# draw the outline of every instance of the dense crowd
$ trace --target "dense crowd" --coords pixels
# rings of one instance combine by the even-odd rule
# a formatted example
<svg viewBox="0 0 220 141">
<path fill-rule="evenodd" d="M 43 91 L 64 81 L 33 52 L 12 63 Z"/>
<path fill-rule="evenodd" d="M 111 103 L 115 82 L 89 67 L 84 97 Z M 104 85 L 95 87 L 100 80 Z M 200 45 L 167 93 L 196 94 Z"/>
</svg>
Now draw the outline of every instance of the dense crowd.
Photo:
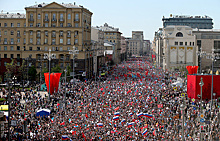
<svg viewBox="0 0 220 141">
<path fill-rule="evenodd" d="M 68 94 L 66 98 L 66 105 L 62 102 L 65 98 L 64 90 L 58 93 L 52 94 L 50 102 L 47 97 L 43 97 L 35 91 L 27 91 L 23 94 L 18 91 L 13 95 L 11 105 L 11 113 L 10 120 L 18 120 L 16 127 L 11 126 L 11 138 L 15 140 L 62 140 L 62 134 L 72 140 L 102 140 L 107 141 L 130 140 L 182 140 L 182 122 L 184 117 L 184 139 L 189 141 L 194 140 L 199 140 L 200 136 L 200 123 L 199 116 L 201 112 L 199 100 L 192 106 L 192 100 L 188 99 L 185 88 L 185 74 L 182 72 L 169 72 L 160 68 L 145 60 L 140 61 L 130 62 L 123 63 L 119 65 L 115 65 L 108 73 L 105 81 L 91 81 L 77 82 L 74 87 L 68 89 Z M 202 133 L 202 140 L 220 140 L 220 125 L 217 116 L 219 109 L 218 101 L 214 100 L 212 109 L 210 111 L 210 101 L 204 100 L 202 104 L 202 111 L 207 121 L 212 121 L 209 123 L 204 123 L 204 133 Z M 36 111 L 43 108 L 52 110 L 49 117 L 36 117 Z M 180 76 L 183 81 L 183 86 L 179 86 L 175 87 L 170 84 Z M 180 104 L 185 104 L 185 108 L 184 112 L 180 110 Z M 2 97 L 7 97 L 9 91 L 5 90 Z M 19 102 L 22 100 L 26 101 L 23 103 Z M 6 134 L 4 141 L 8 138 Z M 181 95 L 185 92 L 185 97 Z"/>
</svg>

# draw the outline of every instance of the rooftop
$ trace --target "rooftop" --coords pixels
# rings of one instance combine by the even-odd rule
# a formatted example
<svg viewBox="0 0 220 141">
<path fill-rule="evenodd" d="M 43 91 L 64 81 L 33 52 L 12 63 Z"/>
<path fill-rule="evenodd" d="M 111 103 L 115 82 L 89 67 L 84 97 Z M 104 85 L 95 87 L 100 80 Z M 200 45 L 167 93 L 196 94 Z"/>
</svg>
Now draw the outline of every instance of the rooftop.
<svg viewBox="0 0 220 141">
<path fill-rule="evenodd" d="M 79 8 L 79 7 L 83 7 L 83 6 L 78 6 L 78 5 L 75 5 L 75 1 L 74 4 L 71 3 L 61 3 L 59 5 L 61 5 L 67 8 Z M 40 4 L 36 4 L 37 5 L 29 6 L 29 7 L 25 7 L 25 8 L 41 8 L 46 6 L 52 3 L 51 3 L 48 4 L 48 3 L 40 3 Z M 56 3 L 56 2 L 53 2 L 53 3 Z M 58 4 L 58 3 L 57 4 Z"/>
<path fill-rule="evenodd" d="M 110 26 L 106 23 L 105 22 L 104 26 L 99 26 L 101 27 L 96 26 L 96 28 L 102 29 L 104 31 L 114 31 L 119 32 L 119 28 L 115 28 L 111 26 Z"/>
<path fill-rule="evenodd" d="M 16 13 L 0 13 L 0 18 L 26 18 L 26 14 Z"/>
<path fill-rule="evenodd" d="M 191 31 L 195 32 L 197 31 L 200 32 L 220 32 L 220 29 L 194 29 Z"/>
<path fill-rule="evenodd" d="M 163 16 L 163 19 L 167 19 L 176 18 L 185 18 L 198 19 L 212 19 L 212 18 L 206 15 L 202 16 L 196 16 L 182 15 L 174 15 L 170 14 L 170 17 L 166 18 Z"/>
</svg>

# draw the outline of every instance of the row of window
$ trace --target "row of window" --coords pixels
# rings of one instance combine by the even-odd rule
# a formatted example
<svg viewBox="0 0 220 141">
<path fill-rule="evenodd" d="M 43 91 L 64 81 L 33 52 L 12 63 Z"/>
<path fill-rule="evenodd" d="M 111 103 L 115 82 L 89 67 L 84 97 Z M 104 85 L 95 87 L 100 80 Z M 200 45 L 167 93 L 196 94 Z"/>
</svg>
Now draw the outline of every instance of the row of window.
<svg viewBox="0 0 220 141">
<path fill-rule="evenodd" d="M 105 33 L 105 35 L 116 35 L 116 33 Z"/>
<path fill-rule="evenodd" d="M 63 51 L 64 48 L 62 47 L 52 47 L 52 51 Z M 0 45 L 0 52 L 1 50 L 8 51 L 8 47 L 6 46 L 5 45 L 2 49 L 1 47 Z M 15 47 L 14 46 L 10 46 L 10 51 L 15 51 Z M 16 48 L 17 51 L 20 51 L 21 49 L 20 45 L 19 47 L 18 45 Z M 41 47 L 37 47 L 36 50 L 39 51 L 43 49 Z M 48 51 L 48 47 L 44 47 L 44 51 Z M 33 47 L 29 47 L 29 50 L 32 51 L 33 51 Z M 70 47 L 67 47 L 67 51 L 71 50 L 70 49 Z M 26 47 L 24 45 L 24 51 L 26 51 Z M 78 50 L 78 47 L 76 47 L 76 50 Z"/>
<path fill-rule="evenodd" d="M 9 33 L 11 34 L 9 35 L 14 35 L 14 31 L 12 29 Z M 8 32 L 6 29 L 4 32 L 4 35 L 8 35 Z M 18 29 L 17 34 L 17 36 L 20 37 L 20 31 Z M 24 30 L 24 36 L 26 34 Z M 1 35 L 1 30 L 0 32 L 0 37 Z"/>
<path fill-rule="evenodd" d="M 10 58 L 13 59 L 14 58 L 14 54 L 10 54 Z M 17 54 L 17 59 L 19 60 L 21 55 L 19 54 Z M 8 58 L 8 54 L 4 54 L 4 58 Z M 0 57 L 1 59 L 1 55 L 0 53 Z"/>
<path fill-rule="evenodd" d="M 179 42 L 175 41 L 175 45 L 183 45 L 187 46 L 188 44 L 186 41 L 184 45 L 184 42 Z M 189 46 L 194 46 L 194 42 L 189 42 Z"/>
<path fill-rule="evenodd" d="M 10 27 L 14 27 L 14 23 L 10 23 L 10 25 L 9 23 Z M 4 27 L 8 27 L 8 23 L 4 23 Z M 21 27 L 21 24 L 19 23 L 17 23 L 17 27 Z M 2 23 L 0 23 L 0 28 L 2 25 Z M 26 24 L 24 24 L 24 27 L 26 27 Z"/>
<path fill-rule="evenodd" d="M 39 45 L 41 44 L 41 39 L 39 38 L 37 38 L 36 44 Z M 69 45 L 71 44 L 71 39 L 68 38 L 66 43 Z M 51 44 L 54 45 L 56 44 L 56 39 L 52 39 L 52 40 Z M 44 44 L 48 44 L 48 38 L 45 38 L 44 43 Z M 32 44 L 33 44 L 33 38 L 30 38 L 30 39 L 29 43 Z M 78 44 L 78 39 L 75 39 L 74 42 L 74 44 Z M 59 43 L 62 44 L 64 43 L 62 38 L 61 40 L 60 38 Z"/>
<path fill-rule="evenodd" d="M 51 34 L 52 32 L 52 37 L 56 37 L 56 31 L 52 31 Z M 41 35 L 41 31 L 37 31 L 37 37 L 40 37 Z M 67 31 L 67 37 L 70 37 L 71 35 L 71 31 Z M 62 36 L 63 36 L 64 31 L 63 33 L 63 31 L 59 31 L 59 35 Z M 74 35 L 77 36 L 79 32 L 77 30 L 76 32 L 75 30 Z M 44 31 L 45 36 L 48 36 L 48 31 Z M 31 29 L 30 34 L 31 35 L 33 35 L 33 31 Z"/>
<path fill-rule="evenodd" d="M 56 13 L 53 13 L 52 15 L 52 19 L 56 19 L 57 18 L 56 15 L 57 17 Z M 64 19 L 64 15 L 62 12 L 59 16 L 61 20 Z M 45 18 L 44 16 L 45 20 L 49 19 L 48 13 L 45 13 Z M 79 15 L 77 12 L 75 15 L 75 19 L 79 19 Z M 41 19 L 41 14 L 39 13 L 38 12 L 37 19 Z M 71 14 L 69 14 L 71 13 L 67 14 L 67 19 L 71 19 Z M 32 13 L 30 15 L 30 19 L 34 19 L 34 17 Z"/>
<path fill-rule="evenodd" d="M 59 25 L 56 24 L 58 23 L 53 23 L 49 26 L 49 23 L 44 23 L 43 26 L 41 26 L 41 23 L 37 23 L 36 26 L 37 27 L 64 27 L 64 24 L 63 23 L 59 23 Z M 67 26 L 65 27 L 73 27 L 71 23 L 67 23 Z M 79 27 L 79 23 L 75 23 L 75 26 L 74 27 L 78 28 Z M 31 23 L 30 22 L 29 27 L 34 27 L 34 25 L 35 24 Z"/>
</svg>

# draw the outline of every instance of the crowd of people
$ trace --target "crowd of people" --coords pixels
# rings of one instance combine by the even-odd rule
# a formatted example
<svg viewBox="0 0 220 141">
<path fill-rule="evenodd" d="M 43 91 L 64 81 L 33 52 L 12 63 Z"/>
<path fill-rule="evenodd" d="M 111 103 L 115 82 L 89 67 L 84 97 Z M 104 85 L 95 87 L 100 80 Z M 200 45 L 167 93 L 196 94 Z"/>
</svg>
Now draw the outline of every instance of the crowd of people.
<svg viewBox="0 0 220 141">
<path fill-rule="evenodd" d="M 99 140 L 108 141 L 131 140 L 144 140 L 148 141 L 155 140 L 174 141 L 183 139 L 190 141 L 202 139 L 205 140 L 220 140 L 220 123 L 217 117 L 219 110 L 218 101 L 215 101 L 211 110 L 209 105 L 211 101 L 205 100 L 202 104 L 202 112 L 209 123 L 204 123 L 204 132 L 200 133 L 201 127 L 199 117 L 201 113 L 199 100 L 193 106 L 192 100 L 188 98 L 185 88 L 186 73 L 170 72 L 159 67 L 146 60 L 137 61 L 125 62 L 115 66 L 109 71 L 105 81 L 89 81 L 77 82 L 73 87 L 68 89 L 68 94 L 66 98 L 66 102 L 64 101 L 65 97 L 64 90 L 58 93 L 53 94 L 50 100 L 34 91 L 27 91 L 23 94 L 18 91 L 12 96 L 11 107 L 10 120 L 17 120 L 17 127 L 11 126 L 10 131 L 11 139 L 16 140 L 60 140 L 64 139 L 71 140 Z M 43 108 L 52 110 L 48 117 L 36 116 L 36 111 Z M 182 87 L 174 87 L 170 84 L 178 77 L 182 77 L 183 83 Z M 9 92 L 5 89 L 2 97 L 7 98 Z M 181 112 L 180 105 L 185 104 L 185 110 Z M 3 140 L 8 140 L 7 133 Z M 185 96 L 181 95 L 185 92 Z M 4 104 L 8 104 L 6 100 Z"/>
</svg>

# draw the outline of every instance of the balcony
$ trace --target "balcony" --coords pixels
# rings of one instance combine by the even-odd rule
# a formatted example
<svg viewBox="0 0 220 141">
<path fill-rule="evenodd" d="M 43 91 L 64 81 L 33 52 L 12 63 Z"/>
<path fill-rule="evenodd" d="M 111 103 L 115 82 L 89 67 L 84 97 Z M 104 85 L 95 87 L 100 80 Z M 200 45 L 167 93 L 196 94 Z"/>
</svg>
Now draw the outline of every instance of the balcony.
<svg viewBox="0 0 220 141">
<path fill-rule="evenodd" d="M 71 35 L 67 35 L 67 37 L 71 37 Z"/>
<path fill-rule="evenodd" d="M 57 36 L 52 34 L 52 37 L 56 37 Z"/>
<path fill-rule="evenodd" d="M 39 34 L 37 34 L 37 37 L 40 38 L 42 36 Z"/>
<path fill-rule="evenodd" d="M 31 18 L 27 20 L 30 22 L 34 22 L 34 20 L 35 19 Z"/>
<path fill-rule="evenodd" d="M 62 18 L 59 19 L 60 22 L 64 22 L 64 19 Z"/>
<path fill-rule="evenodd" d="M 15 43 L 12 41 L 9 43 L 12 45 Z"/>
<path fill-rule="evenodd" d="M 56 19 L 51 19 L 52 22 L 56 22 L 58 20 Z"/>
<path fill-rule="evenodd" d="M 37 45 L 40 45 L 40 42 L 37 42 Z"/>
<path fill-rule="evenodd" d="M 49 20 L 50 19 L 46 18 L 45 17 L 44 22 L 49 22 Z"/>
<path fill-rule="evenodd" d="M 75 22 L 79 22 L 81 20 L 78 19 L 74 19 Z"/>
<path fill-rule="evenodd" d="M 55 41 L 54 43 L 53 41 L 51 45 L 55 45 Z"/>
<path fill-rule="evenodd" d="M 67 42 L 67 45 L 71 45 L 71 43 L 69 42 Z"/>
</svg>

